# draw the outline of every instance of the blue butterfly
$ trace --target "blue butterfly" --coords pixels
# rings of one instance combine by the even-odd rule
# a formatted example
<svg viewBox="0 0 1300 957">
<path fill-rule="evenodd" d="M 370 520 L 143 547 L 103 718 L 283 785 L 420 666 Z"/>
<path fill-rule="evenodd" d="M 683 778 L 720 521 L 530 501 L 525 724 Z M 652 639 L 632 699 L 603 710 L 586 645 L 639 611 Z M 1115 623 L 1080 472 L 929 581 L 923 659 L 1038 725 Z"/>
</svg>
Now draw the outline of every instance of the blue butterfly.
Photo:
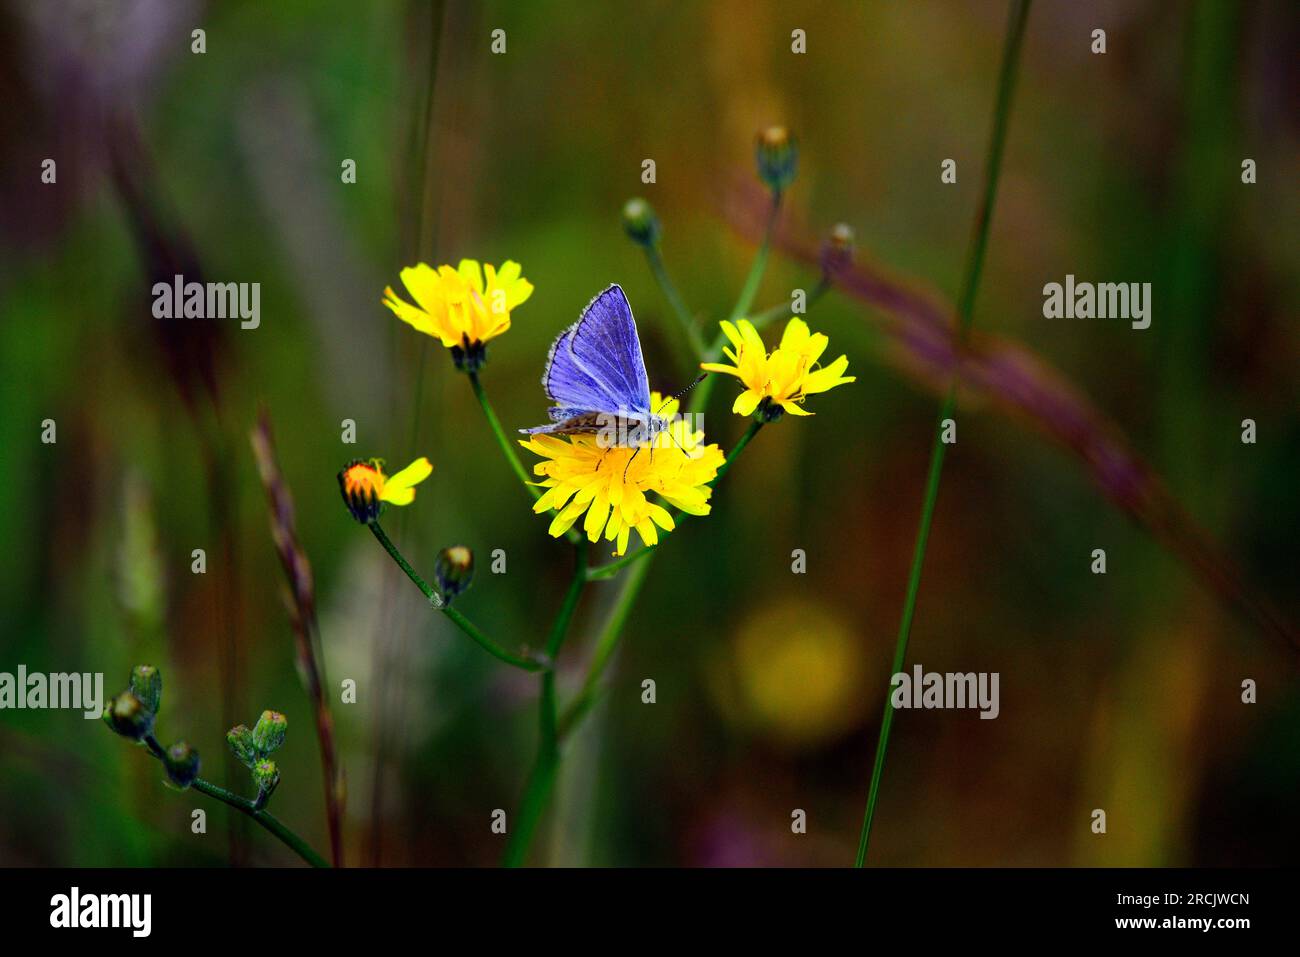
<svg viewBox="0 0 1300 957">
<path fill-rule="evenodd" d="M 589 302 L 578 320 L 557 337 L 550 349 L 542 378 L 544 389 L 555 405 L 547 411 L 552 424 L 519 430 L 526 434 L 579 434 L 600 433 L 603 437 L 614 435 L 607 444 L 639 447 L 653 444 L 658 435 L 667 430 L 670 422 L 650 409 L 650 388 L 634 318 L 624 291 L 614 283 Z"/>
</svg>

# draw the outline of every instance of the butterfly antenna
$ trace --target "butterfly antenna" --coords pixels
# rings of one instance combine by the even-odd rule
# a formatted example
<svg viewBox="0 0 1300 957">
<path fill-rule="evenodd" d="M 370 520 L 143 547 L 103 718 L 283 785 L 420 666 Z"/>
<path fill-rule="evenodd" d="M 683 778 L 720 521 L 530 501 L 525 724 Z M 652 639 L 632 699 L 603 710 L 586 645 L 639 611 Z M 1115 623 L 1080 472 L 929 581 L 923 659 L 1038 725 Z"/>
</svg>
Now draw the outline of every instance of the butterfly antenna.
<svg viewBox="0 0 1300 957">
<path fill-rule="evenodd" d="M 668 404 L 679 399 L 687 393 L 706 378 L 708 374 L 707 372 L 702 372 L 687 386 L 675 395 L 667 398 L 661 406 L 659 411 L 662 411 Z"/>
</svg>

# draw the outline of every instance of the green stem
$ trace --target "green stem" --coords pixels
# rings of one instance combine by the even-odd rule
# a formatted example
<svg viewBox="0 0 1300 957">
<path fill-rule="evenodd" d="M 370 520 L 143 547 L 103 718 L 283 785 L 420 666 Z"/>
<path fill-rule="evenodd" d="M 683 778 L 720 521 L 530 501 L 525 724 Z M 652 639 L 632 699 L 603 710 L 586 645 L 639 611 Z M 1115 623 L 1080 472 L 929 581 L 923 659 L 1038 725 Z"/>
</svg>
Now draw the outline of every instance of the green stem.
<svg viewBox="0 0 1300 957">
<path fill-rule="evenodd" d="M 199 777 L 190 784 L 193 789 L 223 802 L 251 818 L 300 856 L 305 862 L 314 867 L 327 868 L 330 864 L 303 839 L 267 811 L 256 806 L 254 802 Z M 154 735 L 148 735 L 144 741 L 151 755 L 161 761 L 165 761 L 165 753 Z"/>
<path fill-rule="evenodd" d="M 417 573 L 388 537 L 377 521 L 368 526 L 376 538 L 407 576 L 420 590 L 429 602 L 451 620 L 467 635 L 489 653 L 501 661 L 530 672 L 545 671 L 549 666 L 548 660 L 534 656 L 520 656 L 507 651 L 491 639 L 449 603 Z"/>
<path fill-rule="evenodd" d="M 793 315 L 792 302 L 786 301 L 777 304 L 753 316 L 750 321 L 754 325 L 755 329 L 760 331 L 773 322 Z M 808 294 L 806 302 L 807 307 L 814 305 L 831 287 L 832 283 L 827 276 L 823 274 L 817 284 Z M 710 349 L 711 361 L 721 354 L 721 350 L 726 341 L 724 335 L 720 333 Z"/>
<path fill-rule="evenodd" d="M 704 341 L 699 329 L 668 274 L 656 242 L 643 246 L 648 264 L 664 296 L 668 299 L 691 348 L 697 358 L 704 356 Z"/>
<path fill-rule="evenodd" d="M 641 561 L 623 582 L 607 621 L 597 640 L 592 660 L 580 691 L 565 710 L 559 722 L 558 737 L 564 739 L 595 702 L 600 679 L 620 639 L 623 627 L 638 596 L 651 565 L 650 561 Z M 655 549 L 649 548 L 636 553 L 638 557 L 648 558 Z"/>
<path fill-rule="evenodd" d="M 982 201 L 976 217 L 958 307 L 957 347 L 954 357 L 954 380 L 941 407 L 932 448 L 924 498 L 890 677 L 903 669 L 946 448 L 941 438 L 944 419 L 949 418 L 955 405 L 957 371 L 970 326 L 986 253 L 991 216 L 995 203 L 1008 121 L 1020 53 L 1031 0 L 1014 0 L 1011 6 L 994 110 L 993 125 L 985 168 L 985 181 Z M 866 858 L 894 715 L 887 690 L 855 866 L 862 867 Z"/>
<path fill-rule="evenodd" d="M 729 318 L 733 323 L 746 316 L 757 294 L 765 269 L 771 246 L 771 241 L 780 212 L 782 193 L 773 191 L 769 214 L 761 241 L 741 292 Z"/>
<path fill-rule="evenodd" d="M 533 485 L 515 447 L 505 432 L 489 400 L 476 372 L 469 372 L 468 377 L 473 391 L 484 412 L 490 427 L 502 451 L 516 475 L 534 500 L 540 499 L 541 491 Z"/>
<path fill-rule="evenodd" d="M 614 651 L 649 570 L 650 562 L 642 560 L 624 581 L 608 618 L 597 639 L 595 650 L 581 689 L 558 719 L 554 671 L 549 670 L 543 674 L 539 724 L 540 728 L 538 756 L 529 776 L 521 806 L 503 862 L 508 867 L 520 866 L 525 862 L 556 777 L 559 761 L 558 745 L 592 706 L 598 693 L 600 679 Z M 588 567 L 585 548 L 576 549 L 575 572 L 546 644 L 547 660 L 556 661 L 583 586 L 588 581 L 611 576 L 627 564 L 648 557 L 655 548 L 641 548 L 632 555 L 602 567 L 595 576 Z M 714 487 L 764 424 L 756 419 L 741 437 L 709 484 Z M 675 520 L 679 521 L 687 516 L 679 513 Z"/>
<path fill-rule="evenodd" d="M 515 446 L 506 434 L 487 397 L 486 392 L 476 372 L 470 372 L 468 376 L 474 393 L 480 404 L 499 446 L 506 457 L 511 467 L 531 497 L 536 501 L 541 497 L 542 491 L 531 482 Z M 582 539 L 578 532 L 571 528 L 566 534 L 566 538 L 576 546 Z"/>
<path fill-rule="evenodd" d="M 537 758 L 530 774 L 503 861 L 506 867 L 518 867 L 525 862 L 555 780 L 559 761 L 558 710 L 554 670 L 548 670 L 542 674 L 539 704 L 539 744 Z M 587 550 L 585 543 L 575 548 L 575 563 L 574 574 L 553 624 L 546 645 L 546 653 L 551 662 L 557 659 L 586 580 Z"/>
<path fill-rule="evenodd" d="M 586 572 L 586 581 L 593 581 L 611 578 L 624 568 L 646 557 L 660 545 L 673 532 L 665 531 L 660 534 L 658 543 L 653 546 L 642 546 L 630 554 L 590 569 Z M 737 442 L 708 485 L 714 488 L 763 425 L 763 422 L 755 420 Z M 675 526 L 689 517 L 689 513 L 685 513 L 678 510 L 673 516 Z"/>
<path fill-rule="evenodd" d="M 745 316 L 752 304 L 761 283 L 770 251 L 771 241 L 781 206 L 781 192 L 774 192 L 769 214 L 760 244 L 741 292 L 731 312 L 729 319 L 733 324 Z M 711 375 L 696 389 L 690 404 L 690 412 L 700 412 L 706 410 L 718 375 Z M 725 338 L 720 332 L 703 357 L 705 361 L 715 361 L 721 354 Z"/>
</svg>

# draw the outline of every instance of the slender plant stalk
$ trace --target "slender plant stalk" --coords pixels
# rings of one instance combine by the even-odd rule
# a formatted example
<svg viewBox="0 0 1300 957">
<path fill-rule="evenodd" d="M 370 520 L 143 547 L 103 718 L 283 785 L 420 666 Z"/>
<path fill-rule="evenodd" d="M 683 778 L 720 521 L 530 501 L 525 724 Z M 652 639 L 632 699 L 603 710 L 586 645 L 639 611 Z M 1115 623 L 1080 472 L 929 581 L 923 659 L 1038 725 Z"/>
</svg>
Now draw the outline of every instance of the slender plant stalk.
<svg viewBox="0 0 1300 957">
<path fill-rule="evenodd" d="M 741 292 L 728 318 L 733 324 L 747 314 L 757 293 L 767 263 L 774 231 L 781 207 L 781 193 L 774 191 L 767 221 L 761 241 Z M 690 406 L 691 412 L 702 412 L 707 408 L 717 377 L 713 375 L 705 379 L 695 391 Z M 701 361 L 715 361 L 722 353 L 725 337 L 720 331 L 708 349 L 701 354 Z"/>
<path fill-rule="evenodd" d="M 456 609 L 419 575 L 391 541 L 377 521 L 368 525 L 375 537 L 412 582 L 417 586 L 431 604 L 445 615 L 482 648 L 501 661 L 530 672 L 544 671 L 549 667 L 549 660 L 533 656 L 520 656 L 507 651 L 490 638 Z"/>
<path fill-rule="evenodd" d="M 251 818 L 300 856 L 309 865 L 320 868 L 328 868 L 330 864 L 304 840 L 288 827 L 255 802 L 201 778 L 196 778 L 191 785 L 193 789 L 223 802 Z M 164 750 L 153 735 L 148 735 L 144 741 L 150 754 L 160 761 L 164 761 Z"/>
<path fill-rule="evenodd" d="M 1031 0 L 1013 0 L 1009 15 L 986 164 L 983 196 L 975 221 L 958 307 L 958 351 L 964 348 L 971 323 L 986 252 L 992 212 L 995 204 L 1006 133 L 1024 33 Z M 949 417 L 955 405 L 956 385 L 955 377 L 939 412 L 909 579 L 890 675 L 899 673 L 904 665 L 932 520 L 939 487 L 946 446 L 941 440 L 943 420 Z M 860 868 L 865 862 L 886 756 L 894 712 L 887 691 L 855 865 Z"/>
<path fill-rule="evenodd" d="M 643 560 L 626 577 L 596 642 L 595 649 L 580 691 L 565 709 L 559 722 L 558 735 L 562 741 L 586 714 L 595 702 L 599 689 L 599 682 L 619 642 L 623 627 L 634 605 L 651 565 L 651 561 Z M 636 554 L 649 558 L 654 549 L 644 549 Z"/>
<path fill-rule="evenodd" d="M 777 320 L 788 317 L 793 314 L 791 301 L 786 300 L 752 316 L 750 320 L 756 330 L 760 331 Z M 823 274 L 816 285 L 807 295 L 806 306 L 811 307 L 828 292 L 832 284 L 828 276 Z M 719 356 L 726 340 L 724 335 L 720 333 L 710 349 L 710 355 Z"/>
<path fill-rule="evenodd" d="M 761 241 L 745 283 L 729 317 L 733 323 L 747 316 L 757 294 L 765 269 L 770 250 L 772 236 L 780 213 L 782 193 L 773 191 L 769 215 Z"/>
<path fill-rule="evenodd" d="M 647 262 L 662 292 L 672 307 L 690 347 L 696 356 L 702 356 L 704 352 L 704 342 L 701 332 L 686 306 L 668 274 L 657 243 L 650 243 L 643 246 Z"/>
<path fill-rule="evenodd" d="M 518 867 L 525 862 L 556 777 L 559 761 L 558 708 L 554 669 L 542 673 L 539 703 L 539 744 L 537 758 L 530 774 L 503 861 L 506 867 Z M 586 581 L 587 551 L 585 542 L 575 548 L 575 566 L 573 575 L 560 609 L 552 625 L 546 646 L 546 653 L 551 662 L 557 659 Z"/>
<path fill-rule="evenodd" d="M 469 373 L 469 378 L 475 395 L 483 409 L 484 413 L 501 449 L 506 457 L 512 469 L 523 484 L 524 488 L 535 501 L 539 499 L 542 493 L 538 487 L 530 481 L 528 474 L 519 456 L 515 445 L 506 434 L 490 403 L 477 373 Z M 583 540 L 577 530 L 570 528 L 564 536 L 576 547 Z"/>
<path fill-rule="evenodd" d="M 267 496 L 273 540 L 284 573 L 289 594 L 288 608 L 302 681 L 313 706 L 324 784 L 324 792 L 332 866 L 343 866 L 342 828 L 344 795 L 334 739 L 333 722 L 325 690 L 328 685 L 323 647 L 316 610 L 314 582 L 310 562 L 298 538 L 292 496 L 278 462 L 269 414 L 263 407 L 249 436 L 261 480 Z"/>
<path fill-rule="evenodd" d="M 534 500 L 538 499 L 542 494 L 536 486 L 532 484 L 529 476 L 518 454 L 515 446 L 505 432 L 488 398 L 477 373 L 472 371 L 468 376 L 473 391 L 484 412 L 486 418 L 499 446 L 517 477 Z"/>
<path fill-rule="evenodd" d="M 622 630 L 648 573 L 650 564 L 648 560 L 659 546 L 642 548 L 630 555 L 587 572 L 586 579 L 590 581 L 611 577 L 630 564 L 638 563 L 623 584 L 608 619 L 597 640 L 592 659 L 580 690 L 563 714 L 559 723 L 559 736 L 562 740 L 590 709 L 598 693 L 600 680 L 621 636 Z M 714 487 L 762 427 L 764 422 L 755 420 L 740 438 L 709 485 Z M 681 521 L 689 515 L 679 512 L 674 521 Z"/>
<path fill-rule="evenodd" d="M 413 111 L 410 176 L 400 194 L 415 197 L 416 202 L 403 205 L 415 215 L 402 217 L 406 237 L 401 245 L 405 253 L 397 266 L 434 259 L 439 220 L 434 183 L 441 180 L 434 118 L 446 3 L 442 0 L 431 0 L 429 4 L 411 5 L 406 25 L 412 41 L 410 65 L 412 75 L 423 69 L 426 80 L 422 105 Z M 376 719 L 373 723 L 372 768 L 370 779 L 370 809 L 366 853 L 370 866 L 379 866 L 383 857 L 383 810 L 390 751 L 398 749 L 404 726 Z M 402 628 L 385 627 L 381 614 L 377 639 L 373 645 L 372 664 L 377 693 L 373 697 L 376 717 L 385 709 L 401 714 L 406 691 L 404 683 L 393 688 L 393 676 L 402 672 L 408 648 Z M 410 449 L 420 447 L 430 346 L 429 336 L 416 337 L 414 402 L 410 404 L 408 391 L 401 391 L 402 409 L 410 409 Z M 399 344 L 401 323 L 392 323 L 390 344 L 395 355 L 403 351 Z M 390 606 L 394 580 L 385 580 L 384 607 Z M 397 530 L 403 532 L 411 516 L 403 511 Z M 398 391 L 390 395 L 390 410 L 397 415 Z M 427 22 L 427 39 L 421 28 Z"/>
</svg>

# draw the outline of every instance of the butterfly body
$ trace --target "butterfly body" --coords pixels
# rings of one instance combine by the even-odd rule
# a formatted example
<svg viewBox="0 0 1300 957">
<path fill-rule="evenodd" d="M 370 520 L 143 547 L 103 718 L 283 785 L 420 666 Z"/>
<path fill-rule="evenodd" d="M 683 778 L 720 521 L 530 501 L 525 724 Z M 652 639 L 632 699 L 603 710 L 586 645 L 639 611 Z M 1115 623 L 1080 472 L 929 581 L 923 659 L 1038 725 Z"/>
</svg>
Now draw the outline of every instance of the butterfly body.
<svg viewBox="0 0 1300 957">
<path fill-rule="evenodd" d="M 555 404 L 548 412 L 552 424 L 519 430 L 526 434 L 598 434 L 602 445 L 649 446 L 670 424 L 650 408 L 650 390 L 634 318 L 623 290 L 617 284 L 608 287 L 588 304 L 577 321 L 562 332 L 551 346 L 542 378 L 543 389 Z"/>
</svg>

